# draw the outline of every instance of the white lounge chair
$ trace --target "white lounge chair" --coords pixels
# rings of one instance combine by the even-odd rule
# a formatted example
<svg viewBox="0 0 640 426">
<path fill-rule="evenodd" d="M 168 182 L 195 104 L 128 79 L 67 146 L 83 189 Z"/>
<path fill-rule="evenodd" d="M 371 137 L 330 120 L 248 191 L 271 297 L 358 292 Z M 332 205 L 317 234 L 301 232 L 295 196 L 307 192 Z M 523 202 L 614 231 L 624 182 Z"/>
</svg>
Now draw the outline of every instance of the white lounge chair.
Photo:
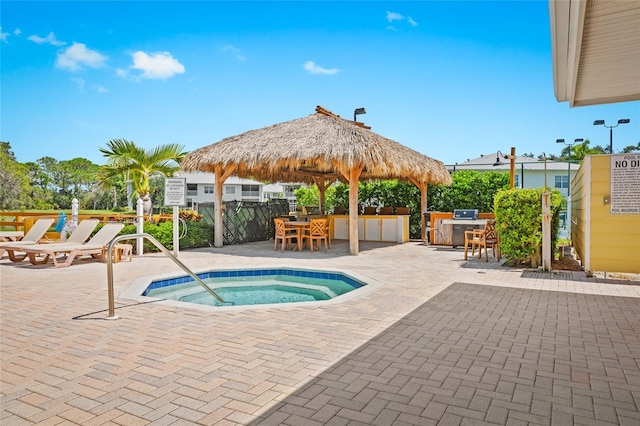
<svg viewBox="0 0 640 426">
<path fill-rule="evenodd" d="M 17 241 L 4 242 L 0 242 L 0 260 L 3 256 L 5 251 L 6 251 L 5 246 L 23 246 L 36 244 L 40 239 L 42 239 L 47 231 L 51 226 L 53 222 L 53 218 L 42 218 L 37 220 L 21 240 Z"/>
<path fill-rule="evenodd" d="M 39 245 L 39 247 L 30 246 L 23 248 L 32 264 L 45 264 L 50 257 L 56 267 L 65 267 L 70 266 L 75 258 L 89 255 L 95 258 L 102 258 L 105 248 L 118 234 L 125 225 L 121 223 L 107 223 L 88 241 L 83 244 L 71 244 L 67 243 Z M 58 256 L 64 256 L 67 258 L 62 262 L 58 260 Z M 38 254 L 45 257 L 42 259 L 37 259 Z"/>
<path fill-rule="evenodd" d="M 25 240 L 4 245 L 2 249 L 8 252 L 10 260 L 17 262 L 24 260 L 27 256 L 27 249 L 37 251 L 44 247 L 60 246 L 62 245 L 71 247 L 85 242 L 100 222 L 98 219 L 86 219 L 79 222 L 79 224 L 66 241 L 62 241 L 49 244 L 35 244 L 35 242 L 31 242 L 30 244 L 20 244 Z M 16 252 L 26 253 L 22 255 L 17 255 Z M 48 258 L 48 257 L 42 262 L 44 263 Z M 53 220 L 52 218 L 49 227 Z"/>
</svg>

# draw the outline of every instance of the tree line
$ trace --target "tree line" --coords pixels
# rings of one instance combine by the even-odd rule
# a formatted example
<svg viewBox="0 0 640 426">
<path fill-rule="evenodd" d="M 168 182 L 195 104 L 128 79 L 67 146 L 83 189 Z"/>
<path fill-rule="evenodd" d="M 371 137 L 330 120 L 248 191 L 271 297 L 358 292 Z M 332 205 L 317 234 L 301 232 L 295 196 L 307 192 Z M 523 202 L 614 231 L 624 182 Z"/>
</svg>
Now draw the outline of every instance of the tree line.
<svg viewBox="0 0 640 426">
<path fill-rule="evenodd" d="M 0 210 L 30 210 L 69 209 L 73 198 L 78 199 L 80 209 L 123 211 L 130 201 L 139 197 L 146 201 L 145 214 L 151 213 L 151 199 L 162 200 L 164 179 L 156 179 L 165 176 L 170 176 L 179 169 L 179 163 L 186 153 L 181 145 L 168 144 L 145 150 L 124 139 L 115 139 L 108 142 L 100 151 L 107 160 L 105 165 L 97 165 L 84 158 L 77 158 L 59 161 L 51 157 L 43 157 L 34 162 L 18 163 L 9 142 L 0 142 Z"/>
<path fill-rule="evenodd" d="M 0 142 L 0 210 L 55 209 L 69 209 L 73 199 L 77 198 L 81 209 L 122 211 L 129 205 L 131 200 L 141 197 L 145 203 L 145 213 L 150 213 L 153 199 L 158 205 L 162 203 L 164 183 L 159 177 L 170 176 L 179 169 L 179 164 L 186 154 L 183 146 L 176 144 L 167 144 L 146 150 L 139 147 L 133 142 L 121 138 L 108 141 L 105 148 L 98 148 L 106 160 L 106 165 L 97 165 L 84 158 L 76 158 L 69 160 L 60 160 L 50 157 L 43 157 L 34 162 L 19 163 L 16 159 L 9 142 Z M 546 155 L 549 160 L 566 160 L 570 157 L 572 161 L 579 161 L 587 155 L 608 153 L 608 147 L 604 148 L 598 145 L 591 147 L 588 139 L 584 142 L 564 147 L 559 155 Z M 640 152 L 640 143 L 622 148 L 621 153 Z M 533 153 L 525 155 L 533 157 Z"/>
</svg>

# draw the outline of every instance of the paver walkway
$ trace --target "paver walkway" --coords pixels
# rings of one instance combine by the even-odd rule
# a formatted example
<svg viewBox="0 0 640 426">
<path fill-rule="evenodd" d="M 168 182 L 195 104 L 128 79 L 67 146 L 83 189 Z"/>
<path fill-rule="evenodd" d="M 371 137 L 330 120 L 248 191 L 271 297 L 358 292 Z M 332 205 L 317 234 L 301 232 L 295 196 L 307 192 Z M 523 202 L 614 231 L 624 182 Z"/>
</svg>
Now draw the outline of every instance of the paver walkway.
<svg viewBox="0 0 640 426">
<path fill-rule="evenodd" d="M 360 256 L 348 256 L 348 243 L 336 241 L 329 252 L 274 252 L 271 242 L 180 253 L 180 259 L 195 270 L 277 266 L 342 270 L 366 277 L 374 284 L 356 297 L 322 306 L 257 308 L 211 311 L 116 298 L 119 320 L 107 322 L 106 266 L 95 261 L 79 262 L 68 268 L 20 266 L 5 260 L 0 261 L 1 421 L 3 425 L 36 424 L 221 424 L 381 424 L 640 424 L 640 287 L 634 283 L 595 282 L 561 274 L 523 278 L 523 271 L 475 260 L 463 261 L 461 251 L 410 243 L 399 245 L 362 243 Z M 117 297 L 139 277 L 182 272 L 162 255 L 154 254 L 114 265 Z"/>
</svg>

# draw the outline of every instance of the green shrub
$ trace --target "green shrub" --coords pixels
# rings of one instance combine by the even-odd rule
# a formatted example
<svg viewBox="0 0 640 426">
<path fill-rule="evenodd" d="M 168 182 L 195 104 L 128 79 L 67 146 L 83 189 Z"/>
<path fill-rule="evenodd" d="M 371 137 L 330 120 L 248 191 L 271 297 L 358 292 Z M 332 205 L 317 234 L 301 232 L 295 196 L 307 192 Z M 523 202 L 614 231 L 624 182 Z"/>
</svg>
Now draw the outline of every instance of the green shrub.
<svg viewBox="0 0 640 426">
<path fill-rule="evenodd" d="M 542 241 L 542 216 L 541 189 L 501 190 L 496 194 L 494 209 L 498 232 L 500 239 L 500 249 L 503 256 L 512 264 L 528 264 L 533 267 L 537 267 L 540 262 L 540 252 Z M 551 195 L 551 248 L 556 246 L 559 224 L 559 215 L 562 197 L 558 190 L 552 190 Z"/>
<path fill-rule="evenodd" d="M 187 233 L 179 240 L 180 249 L 203 247 L 209 247 L 213 246 L 213 225 L 202 222 L 185 221 L 187 228 Z M 173 248 L 173 221 L 165 221 L 167 222 L 155 223 L 144 222 L 144 232 L 149 234 L 161 243 L 165 247 L 171 251 Z M 154 244 L 145 239 L 143 244 L 145 252 L 155 252 L 159 251 Z M 137 232 L 136 225 L 128 225 L 123 228 L 121 234 L 133 234 Z M 179 233 L 183 234 L 183 224 L 180 224 Z"/>
</svg>

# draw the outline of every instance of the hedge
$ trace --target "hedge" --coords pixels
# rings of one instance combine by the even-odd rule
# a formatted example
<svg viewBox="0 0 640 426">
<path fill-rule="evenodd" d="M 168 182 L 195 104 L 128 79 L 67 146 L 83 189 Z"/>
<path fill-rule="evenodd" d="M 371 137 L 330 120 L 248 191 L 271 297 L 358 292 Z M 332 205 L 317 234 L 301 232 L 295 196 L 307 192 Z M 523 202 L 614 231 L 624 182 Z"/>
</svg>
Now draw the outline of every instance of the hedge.
<svg viewBox="0 0 640 426">
<path fill-rule="evenodd" d="M 542 240 L 542 205 L 541 201 L 542 189 L 510 189 L 497 192 L 494 202 L 494 210 L 500 243 L 501 254 L 512 264 L 529 264 L 533 267 L 537 267 L 540 263 L 540 256 Z M 552 190 L 551 195 L 551 247 L 556 247 L 559 224 L 559 214 L 562 201 L 562 196 L 558 190 Z"/>
</svg>

